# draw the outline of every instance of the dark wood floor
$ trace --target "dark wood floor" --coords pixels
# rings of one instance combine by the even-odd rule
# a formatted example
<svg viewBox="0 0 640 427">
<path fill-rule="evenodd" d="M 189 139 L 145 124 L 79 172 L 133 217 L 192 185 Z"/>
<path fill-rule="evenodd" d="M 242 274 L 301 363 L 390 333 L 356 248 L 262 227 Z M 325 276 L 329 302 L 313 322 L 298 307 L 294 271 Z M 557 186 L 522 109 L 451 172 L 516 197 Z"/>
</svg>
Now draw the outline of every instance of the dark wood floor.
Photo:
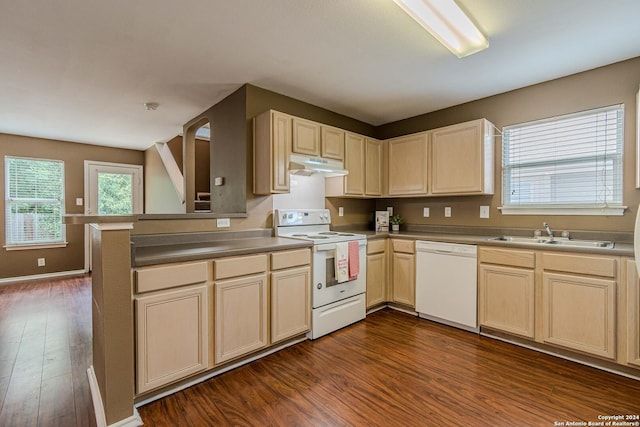
<svg viewBox="0 0 640 427">
<path fill-rule="evenodd" d="M 363 426 L 553 426 L 555 421 L 597 421 L 599 415 L 640 414 L 640 382 L 611 374 L 473 334 L 439 325 L 391 310 L 383 310 L 367 317 L 365 321 L 315 341 L 307 341 L 140 408 L 146 426 L 270 425 L 279 426 Z M 0 426 L 95 426 L 86 372 L 91 360 L 90 278 L 73 279 L 0 286 Z"/>
<path fill-rule="evenodd" d="M 433 323 L 402 313 L 386 309 L 369 316 L 362 322 L 315 341 L 307 341 L 140 408 L 140 413 L 147 426 L 220 426 L 225 425 L 262 426 L 553 426 L 555 422 L 580 421 L 598 421 L 598 415 L 640 414 L 640 382 L 466 332 Z"/>
<path fill-rule="evenodd" d="M 62 280 L 31 282 L 0 286 L 0 426 L 95 426 L 95 421 L 86 371 L 91 363 L 92 348 L 91 339 L 91 289 L 89 277 Z"/>
</svg>

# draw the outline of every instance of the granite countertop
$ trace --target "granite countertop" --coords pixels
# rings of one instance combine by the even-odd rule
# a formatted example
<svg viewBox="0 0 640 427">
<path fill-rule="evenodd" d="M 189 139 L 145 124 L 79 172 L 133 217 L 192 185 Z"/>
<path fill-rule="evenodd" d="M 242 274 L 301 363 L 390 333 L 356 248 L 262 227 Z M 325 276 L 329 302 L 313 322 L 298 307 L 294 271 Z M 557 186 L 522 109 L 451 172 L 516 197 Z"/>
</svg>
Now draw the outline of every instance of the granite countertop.
<svg viewBox="0 0 640 427">
<path fill-rule="evenodd" d="M 312 247 L 312 243 L 301 240 L 270 236 L 271 230 L 249 230 L 245 232 L 184 233 L 184 234 L 137 236 L 132 236 L 132 267 L 138 267 L 159 264 L 190 261 L 223 257 L 301 248 Z"/>
</svg>

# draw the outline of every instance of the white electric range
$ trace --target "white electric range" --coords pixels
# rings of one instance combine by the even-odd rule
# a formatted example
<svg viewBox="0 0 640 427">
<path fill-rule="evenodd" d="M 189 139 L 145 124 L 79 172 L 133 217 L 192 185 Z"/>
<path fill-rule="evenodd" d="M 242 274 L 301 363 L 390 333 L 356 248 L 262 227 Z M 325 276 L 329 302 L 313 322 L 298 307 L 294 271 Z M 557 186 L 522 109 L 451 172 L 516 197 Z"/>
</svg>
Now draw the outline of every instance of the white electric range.
<svg viewBox="0 0 640 427">
<path fill-rule="evenodd" d="M 274 215 L 275 236 L 306 240 L 313 242 L 312 270 L 313 283 L 312 302 L 312 327 L 308 337 L 314 339 L 366 318 L 366 236 L 361 234 L 337 232 L 330 229 L 331 219 L 329 209 L 277 209 Z M 338 284 L 335 263 L 336 243 L 358 241 L 359 274 L 353 279 Z"/>
</svg>

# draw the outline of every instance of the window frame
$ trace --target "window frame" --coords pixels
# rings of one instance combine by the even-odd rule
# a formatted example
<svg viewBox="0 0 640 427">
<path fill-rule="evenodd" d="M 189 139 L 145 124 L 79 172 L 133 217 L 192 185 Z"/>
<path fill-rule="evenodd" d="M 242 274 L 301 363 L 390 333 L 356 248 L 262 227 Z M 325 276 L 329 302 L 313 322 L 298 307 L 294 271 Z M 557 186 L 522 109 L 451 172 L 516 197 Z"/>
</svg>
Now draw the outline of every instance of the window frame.
<svg viewBox="0 0 640 427">
<path fill-rule="evenodd" d="M 4 192 L 5 190 L 4 230 L 5 234 L 3 248 L 8 251 L 66 247 L 68 244 L 66 237 L 66 226 L 63 220 L 66 210 L 66 192 L 65 169 L 65 163 L 63 160 L 9 155 L 4 155 Z M 10 196 L 10 190 L 9 185 L 10 175 L 9 160 L 14 159 L 30 161 L 49 162 L 61 165 L 61 179 L 62 183 L 61 194 L 61 198 L 56 202 L 59 203 L 61 220 L 60 225 L 60 238 L 53 240 L 40 240 L 32 242 L 20 241 L 10 241 L 9 224 L 7 214 L 10 210 L 13 203 Z M 28 199 L 36 201 L 48 201 L 51 199 L 38 198 Z"/>
<path fill-rule="evenodd" d="M 624 153 L 625 137 L 624 133 L 625 105 L 621 103 L 551 117 L 502 127 L 503 140 L 502 145 L 502 195 L 502 206 L 498 208 L 504 215 L 578 215 L 601 216 L 621 216 L 628 207 L 623 204 L 624 192 Z M 619 110 L 620 126 L 620 131 L 618 135 L 620 152 L 615 155 L 619 158 L 619 177 L 619 181 L 620 203 L 584 204 L 559 203 L 539 204 L 510 204 L 506 202 L 509 198 L 507 195 L 509 182 L 506 175 L 515 168 L 505 163 L 505 132 L 512 128 L 524 127 L 539 124 L 557 122 L 609 110 Z M 556 159 L 547 163 L 549 165 L 560 163 L 563 159 Z M 569 161 L 568 164 L 579 165 L 580 161 Z M 522 170 L 526 170 L 526 164 Z"/>
</svg>

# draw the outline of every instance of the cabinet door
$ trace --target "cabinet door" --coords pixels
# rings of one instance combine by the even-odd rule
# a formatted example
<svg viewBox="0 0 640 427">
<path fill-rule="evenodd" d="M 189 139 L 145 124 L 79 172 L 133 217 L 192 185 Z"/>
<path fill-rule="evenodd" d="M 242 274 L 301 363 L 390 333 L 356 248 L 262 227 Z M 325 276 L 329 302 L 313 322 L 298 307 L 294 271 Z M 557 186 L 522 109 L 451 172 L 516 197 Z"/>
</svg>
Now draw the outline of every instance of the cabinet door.
<svg viewBox="0 0 640 427">
<path fill-rule="evenodd" d="M 480 325 L 534 339 L 534 305 L 535 301 L 534 274 L 533 269 L 527 269 L 485 264 L 480 264 L 479 271 L 479 321 Z"/>
<path fill-rule="evenodd" d="M 385 302 L 386 300 L 386 254 L 383 252 L 374 254 L 367 255 L 367 278 L 366 282 L 367 286 L 366 291 L 366 307 L 370 308 Z"/>
<path fill-rule="evenodd" d="M 388 141 L 388 192 L 390 196 L 401 195 L 412 195 L 427 194 L 428 190 L 427 182 L 428 162 L 428 134 L 425 132 L 393 139 Z"/>
<path fill-rule="evenodd" d="M 349 171 L 348 175 L 344 177 L 344 193 L 350 195 L 364 195 L 364 177 L 365 173 L 364 158 L 364 147 L 365 137 L 356 134 L 346 133 L 345 138 L 345 168 Z"/>
<path fill-rule="evenodd" d="M 431 194 L 477 193 L 481 195 L 484 191 L 485 165 L 484 144 L 484 120 L 476 120 L 476 121 L 464 123 L 435 130 L 431 133 L 431 157 L 432 161 L 431 176 Z M 493 163 L 493 157 L 489 160 Z"/>
<path fill-rule="evenodd" d="M 208 328 L 207 285 L 197 286 L 135 298 L 136 334 L 136 392 L 142 393 L 186 377 L 206 368 L 208 363 Z"/>
<path fill-rule="evenodd" d="M 392 272 L 392 291 L 393 301 L 413 307 L 415 306 L 415 254 L 397 253 L 393 253 Z"/>
<path fill-rule="evenodd" d="M 543 340 L 549 343 L 611 359 L 615 358 L 615 307 L 616 283 L 612 280 L 564 274 L 544 272 L 543 277 L 542 302 Z"/>
<path fill-rule="evenodd" d="M 262 348 L 267 345 L 267 274 L 261 274 L 215 282 L 214 316 L 215 340 L 215 363 L 218 364 Z"/>
<path fill-rule="evenodd" d="M 368 196 L 382 196 L 382 141 L 375 140 L 370 138 L 366 138 L 365 145 L 365 194 Z"/>
<path fill-rule="evenodd" d="M 324 158 L 329 158 L 344 161 L 344 146 L 345 132 L 340 129 L 327 126 L 321 126 L 321 156 Z"/>
<path fill-rule="evenodd" d="M 310 330 L 311 320 L 311 273 L 310 266 L 295 268 L 272 272 L 271 276 L 271 343 L 275 343 L 306 332 Z"/>
<path fill-rule="evenodd" d="M 626 264 L 627 272 L 626 270 L 627 299 L 626 303 L 627 329 L 626 340 L 627 338 L 627 348 L 626 363 L 640 367 L 640 281 L 638 277 L 635 260 L 627 260 Z M 621 338 L 625 335 L 620 334 Z"/>
<path fill-rule="evenodd" d="M 290 187 L 288 165 L 292 142 L 292 117 L 275 111 L 268 111 L 254 118 L 254 172 L 253 193 L 258 194 L 287 193 Z"/>
<path fill-rule="evenodd" d="M 314 156 L 320 156 L 321 151 L 320 142 L 320 124 L 304 119 L 293 117 L 293 135 L 292 152 Z"/>
</svg>

